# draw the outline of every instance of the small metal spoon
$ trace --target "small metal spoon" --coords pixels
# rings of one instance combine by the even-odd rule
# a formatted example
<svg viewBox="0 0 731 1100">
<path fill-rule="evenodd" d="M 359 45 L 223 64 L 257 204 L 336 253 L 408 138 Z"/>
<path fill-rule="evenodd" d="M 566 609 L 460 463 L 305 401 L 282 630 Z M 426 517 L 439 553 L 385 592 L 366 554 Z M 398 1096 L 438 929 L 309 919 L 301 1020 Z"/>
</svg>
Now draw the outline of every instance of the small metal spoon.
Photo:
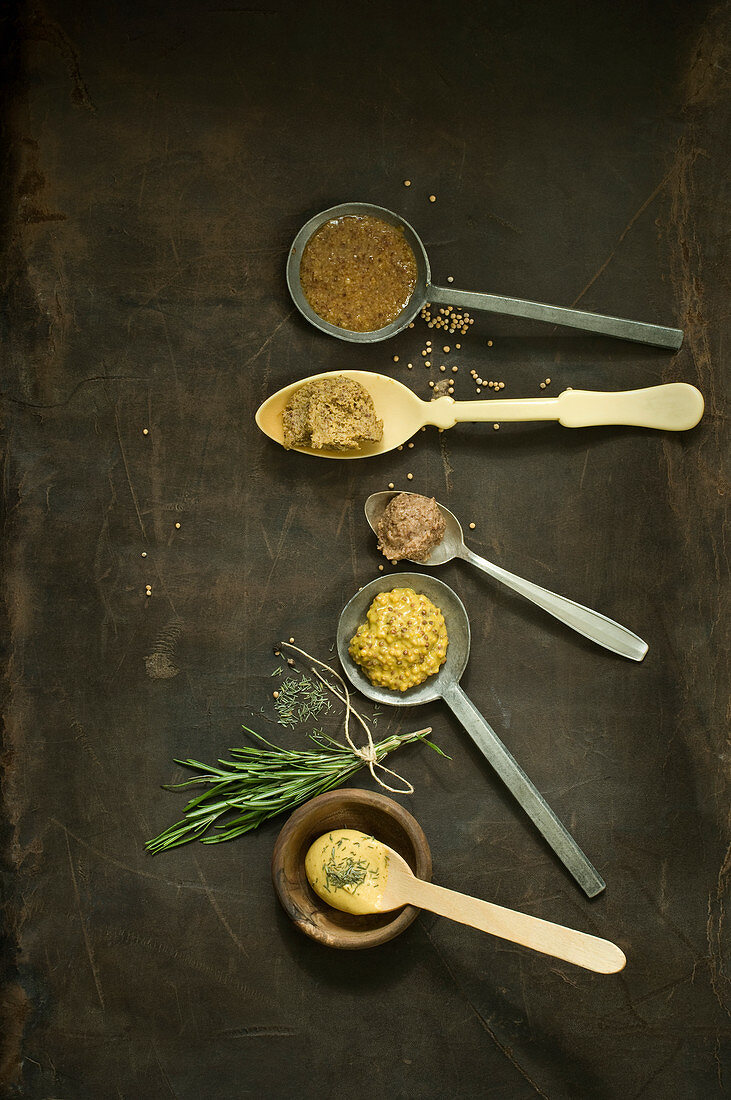
<svg viewBox="0 0 731 1100">
<path fill-rule="evenodd" d="M 295 237 L 288 256 L 286 272 L 288 286 L 294 303 L 306 319 L 321 331 L 346 341 L 365 343 L 384 340 L 401 331 L 413 320 L 427 302 L 532 319 L 567 326 L 673 350 L 681 346 L 683 338 L 682 330 L 503 296 L 465 291 L 435 286 L 431 283 L 430 265 L 424 245 L 412 226 L 396 213 L 373 204 L 352 202 L 338 205 L 317 214 L 306 223 Z M 357 332 L 345 329 L 325 321 L 313 310 L 303 292 L 300 279 L 300 263 L 304 249 L 312 235 L 328 221 L 346 216 L 371 216 L 401 228 L 413 252 L 417 266 L 416 285 L 409 301 L 398 317 L 386 327 L 370 332 Z"/>
<path fill-rule="evenodd" d="M 395 575 L 379 577 L 359 590 L 346 605 L 341 614 L 337 632 L 337 652 L 345 673 L 356 688 L 365 696 L 379 703 L 392 706 L 409 707 L 443 699 L 564 865 L 589 897 L 594 897 L 605 888 L 605 883 L 571 835 L 488 723 L 458 684 L 469 658 L 471 636 L 468 617 L 463 604 L 451 588 L 434 577 L 417 573 L 403 573 Z M 446 660 L 437 673 L 419 685 L 404 692 L 394 691 L 374 685 L 350 656 L 349 643 L 358 628 L 365 620 L 368 608 L 376 595 L 397 587 L 409 587 L 427 596 L 443 613 L 448 637 Z"/>
<path fill-rule="evenodd" d="M 542 608 L 554 617 L 597 644 L 622 656 L 637 661 L 642 661 L 648 650 L 648 644 L 632 632 L 604 615 L 519 577 L 475 554 L 465 544 L 461 525 L 452 512 L 437 502 L 438 507 L 446 523 L 446 531 L 441 541 L 434 549 L 427 560 L 416 564 L 432 567 L 444 564 L 458 556 Z M 364 509 L 368 523 L 375 533 L 388 503 L 402 490 L 377 492 L 367 498 Z"/>
</svg>

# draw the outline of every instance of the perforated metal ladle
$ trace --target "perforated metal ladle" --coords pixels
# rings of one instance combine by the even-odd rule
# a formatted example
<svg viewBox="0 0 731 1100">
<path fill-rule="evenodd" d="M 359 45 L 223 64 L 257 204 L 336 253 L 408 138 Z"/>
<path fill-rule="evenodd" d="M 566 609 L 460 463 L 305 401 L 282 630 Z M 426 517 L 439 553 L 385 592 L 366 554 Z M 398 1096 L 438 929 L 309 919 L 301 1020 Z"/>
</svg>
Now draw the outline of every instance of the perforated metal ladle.
<svg viewBox="0 0 731 1100">
<path fill-rule="evenodd" d="M 683 338 L 682 330 L 499 295 L 457 290 L 433 285 L 428 257 L 422 241 L 410 224 L 398 214 L 373 204 L 352 202 L 334 206 L 314 216 L 304 225 L 295 238 L 288 256 L 286 273 L 288 286 L 294 303 L 306 319 L 322 331 L 343 340 L 361 343 L 375 342 L 387 339 L 401 331 L 417 316 L 425 304 L 445 305 L 543 321 L 673 350 L 680 348 Z M 371 216 L 401 228 L 414 254 L 417 266 L 416 285 L 409 301 L 397 318 L 387 326 L 371 332 L 358 332 L 339 327 L 324 320 L 313 310 L 303 292 L 300 279 L 300 263 L 305 246 L 314 233 L 328 221 L 347 216 Z"/>
<path fill-rule="evenodd" d="M 604 881 L 543 797 L 482 715 L 460 687 L 459 681 L 466 667 L 470 650 L 470 627 L 465 607 L 452 589 L 440 580 L 420 573 L 401 573 L 394 576 L 379 577 L 365 586 L 347 603 L 340 616 L 337 634 L 338 655 L 347 677 L 362 694 L 381 704 L 410 707 L 443 699 L 564 865 L 589 897 L 594 897 L 606 887 Z M 349 642 L 365 619 L 368 608 L 377 594 L 398 587 L 407 587 L 425 595 L 443 614 L 448 637 L 446 660 L 438 672 L 419 685 L 404 692 L 397 692 L 374 685 L 349 655 Z"/>
</svg>

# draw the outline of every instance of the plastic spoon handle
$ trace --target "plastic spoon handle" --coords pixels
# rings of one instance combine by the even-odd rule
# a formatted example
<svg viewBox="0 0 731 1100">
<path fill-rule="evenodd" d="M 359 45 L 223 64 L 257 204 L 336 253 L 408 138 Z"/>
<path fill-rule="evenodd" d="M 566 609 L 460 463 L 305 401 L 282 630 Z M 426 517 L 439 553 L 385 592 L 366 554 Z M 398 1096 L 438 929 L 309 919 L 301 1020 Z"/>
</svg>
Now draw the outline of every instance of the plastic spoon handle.
<svg viewBox="0 0 731 1100">
<path fill-rule="evenodd" d="M 704 408 L 704 400 L 699 390 L 687 383 L 670 383 L 662 385 L 627 391 L 604 391 L 566 390 L 555 398 L 502 399 L 465 401 L 456 401 L 446 396 L 431 402 L 424 402 L 426 421 L 441 428 L 448 428 L 459 422 L 491 422 L 558 420 L 562 426 L 575 428 L 602 425 L 630 425 L 677 431 L 690 429 L 700 421 Z"/>
<path fill-rule="evenodd" d="M 595 896 L 603 890 L 606 884 L 562 823 L 484 718 L 455 680 L 445 687 L 443 698 L 478 747 L 530 818 L 543 837 L 589 897 Z"/>
<path fill-rule="evenodd" d="M 432 884 L 411 876 L 403 875 L 399 882 L 399 888 L 407 901 L 419 907 L 501 938 L 599 973 L 616 973 L 624 968 L 627 960 L 620 948 L 609 941 Z"/>
<path fill-rule="evenodd" d="M 602 614 L 517 576 L 477 555 L 466 547 L 460 554 L 462 558 L 540 607 L 557 619 L 570 627 L 578 633 L 609 650 L 629 659 L 641 662 L 648 650 L 648 644 L 638 636 L 626 628 Z"/>
<path fill-rule="evenodd" d="M 603 315 L 498 295 L 469 292 L 434 286 L 428 286 L 427 295 L 431 303 L 446 304 L 511 316 L 522 317 L 562 325 L 673 350 L 679 349 L 683 340 L 683 330 Z"/>
</svg>

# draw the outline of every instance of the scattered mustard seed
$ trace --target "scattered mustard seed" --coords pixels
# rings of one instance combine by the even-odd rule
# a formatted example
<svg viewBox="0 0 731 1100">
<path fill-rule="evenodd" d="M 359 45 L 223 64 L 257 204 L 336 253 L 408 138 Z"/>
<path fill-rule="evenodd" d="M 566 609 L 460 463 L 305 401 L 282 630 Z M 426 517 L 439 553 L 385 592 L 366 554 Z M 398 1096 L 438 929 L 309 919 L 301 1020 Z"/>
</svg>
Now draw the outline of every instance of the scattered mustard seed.
<svg viewBox="0 0 731 1100">
<path fill-rule="evenodd" d="M 272 695 L 274 699 L 278 699 L 279 697 L 279 691 L 275 690 L 272 693 Z"/>
<path fill-rule="evenodd" d="M 549 378 L 546 378 L 545 381 L 546 385 L 549 385 L 551 382 L 550 376 Z"/>
<path fill-rule="evenodd" d="M 410 187 L 411 185 L 411 180 L 408 179 L 403 181 L 403 185 L 406 187 Z"/>
<path fill-rule="evenodd" d="M 447 281 L 451 284 L 454 280 L 452 276 L 450 275 L 451 276 L 447 276 Z"/>
<path fill-rule="evenodd" d="M 494 346 L 493 345 L 493 341 L 492 340 L 488 340 L 487 342 L 487 346 L 490 347 Z"/>
<path fill-rule="evenodd" d="M 145 558 L 147 557 L 147 552 L 143 551 L 141 554 L 142 557 Z"/>
<path fill-rule="evenodd" d="M 469 528 L 473 530 L 475 529 L 476 525 L 474 522 L 470 522 L 469 524 Z"/>
<path fill-rule="evenodd" d="M 407 479 L 409 480 L 413 480 L 413 473 L 408 473 L 407 475 Z"/>
<path fill-rule="evenodd" d="M 457 350 L 461 350 L 461 345 L 460 343 L 456 343 L 455 346 Z"/>
<path fill-rule="evenodd" d="M 493 426 L 494 430 L 499 430 L 500 426 L 500 424 L 498 423 L 494 423 Z"/>
<path fill-rule="evenodd" d="M 452 371 L 453 373 L 457 373 L 458 372 L 458 368 L 456 365 L 452 367 Z"/>
<path fill-rule="evenodd" d="M 178 529 L 182 528 L 181 527 L 180 521 L 175 523 L 175 528 Z"/>
<path fill-rule="evenodd" d="M 434 195 L 430 195 L 429 197 L 429 201 L 433 203 L 434 202 L 436 201 L 436 196 Z"/>
<path fill-rule="evenodd" d="M 395 487 L 394 483 L 389 483 L 388 486 L 389 489 L 393 490 Z"/>
<path fill-rule="evenodd" d="M 399 356 L 395 355 L 393 357 L 393 361 L 396 362 L 400 361 L 399 360 Z"/>
<path fill-rule="evenodd" d="M 440 369 L 441 372 L 444 372 L 446 369 L 445 365 L 441 365 L 439 369 Z"/>
<path fill-rule="evenodd" d="M 149 430 L 146 428 L 144 428 L 143 431 L 143 435 L 145 435 L 145 436 L 149 434 Z"/>
<path fill-rule="evenodd" d="M 546 383 L 545 382 L 541 382 L 540 384 L 540 388 L 543 389 L 547 388 L 546 387 Z"/>
<path fill-rule="evenodd" d="M 413 442 L 409 442 L 408 445 L 409 448 L 413 448 L 414 447 L 414 443 Z"/>
<path fill-rule="evenodd" d="M 379 564 L 378 568 L 380 572 L 384 570 L 384 568 L 383 564 Z"/>
<path fill-rule="evenodd" d="M 448 346 L 444 346 L 443 348 L 443 352 L 445 353 L 449 353 L 450 351 L 450 347 Z"/>
<path fill-rule="evenodd" d="M 294 637 L 290 637 L 289 639 L 289 643 L 293 645 L 295 641 Z"/>
</svg>

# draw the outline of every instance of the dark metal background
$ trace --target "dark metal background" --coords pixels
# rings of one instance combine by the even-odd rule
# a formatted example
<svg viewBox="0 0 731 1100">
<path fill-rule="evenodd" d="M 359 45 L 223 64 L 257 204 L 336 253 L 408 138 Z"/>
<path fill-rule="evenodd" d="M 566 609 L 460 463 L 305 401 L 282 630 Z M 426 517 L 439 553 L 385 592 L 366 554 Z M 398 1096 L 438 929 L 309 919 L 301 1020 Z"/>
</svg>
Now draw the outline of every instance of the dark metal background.
<svg viewBox="0 0 731 1100">
<path fill-rule="evenodd" d="M 728 300 L 723 278 L 726 7 L 699 3 L 295 4 L 47 2 L 9 7 L 4 27 L 3 169 L 4 613 L 6 620 L 4 831 L 6 952 L 0 1003 L 0 1073 L 11 1095 L 65 1100 L 327 1096 L 431 1098 L 713 1098 L 728 1090 L 729 979 L 724 922 L 729 870 L 723 536 L 724 446 L 720 323 Z M 213 759 L 241 740 L 240 725 L 271 701 L 272 641 L 291 634 L 321 656 L 328 652 L 342 604 L 377 571 L 378 556 L 361 511 L 366 495 L 414 472 L 413 489 L 436 495 L 461 518 L 478 553 L 624 622 L 651 643 L 641 667 L 610 656 L 459 562 L 439 571 L 469 608 L 474 642 L 464 686 L 607 879 L 606 894 L 587 903 L 442 706 L 402 716 L 404 728 L 430 720 L 452 764 L 417 746 L 393 760 L 417 787 L 405 802 L 432 844 L 435 881 L 617 940 L 630 960 L 620 977 L 594 976 L 425 914 L 396 942 L 358 957 L 330 952 L 300 936 L 277 906 L 268 873 L 277 822 L 233 844 L 148 857 L 142 843 L 176 818 L 183 799 L 158 788 L 178 775 L 174 754 Z M 300 376 L 341 366 L 391 372 L 427 395 L 426 370 L 415 362 L 427 331 L 418 327 L 381 346 L 345 346 L 312 330 L 291 305 L 283 278 L 286 249 L 300 225 L 317 210 L 353 198 L 399 210 L 424 238 L 436 280 L 684 327 L 687 340 L 678 355 L 487 316 L 462 341 L 456 396 L 469 397 L 468 369 L 506 382 L 504 396 L 532 396 L 548 374 L 552 387 L 628 388 L 681 378 L 700 386 L 708 407 L 700 428 L 678 435 L 622 428 L 570 431 L 554 425 L 472 426 L 419 434 L 413 450 L 342 466 L 285 453 L 257 433 L 252 414 L 265 395 Z M 255 720 L 287 744 L 303 739 Z"/>
</svg>

